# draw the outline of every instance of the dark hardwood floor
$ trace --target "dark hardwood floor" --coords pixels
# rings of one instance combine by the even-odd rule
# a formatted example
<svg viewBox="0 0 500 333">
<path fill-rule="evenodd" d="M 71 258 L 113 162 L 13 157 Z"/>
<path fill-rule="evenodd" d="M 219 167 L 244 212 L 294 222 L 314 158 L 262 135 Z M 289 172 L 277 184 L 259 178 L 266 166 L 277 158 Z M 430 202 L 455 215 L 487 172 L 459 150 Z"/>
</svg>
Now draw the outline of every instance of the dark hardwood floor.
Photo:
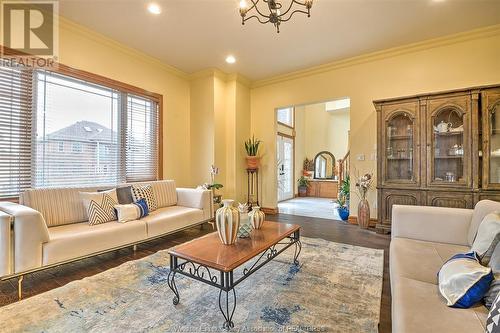
<svg viewBox="0 0 500 333">
<path fill-rule="evenodd" d="M 201 228 L 197 227 L 139 245 L 135 253 L 131 247 L 39 272 L 25 276 L 23 284 L 23 294 L 25 298 L 53 289 L 79 279 L 96 274 L 119 265 L 127 261 L 141 258 L 156 252 L 179 244 L 213 231 L 208 224 Z M 306 237 L 317 237 L 336 242 L 384 250 L 384 266 L 383 289 L 381 304 L 381 318 L 379 332 L 391 332 L 391 299 L 388 262 L 390 237 L 386 235 L 381 235 L 369 230 L 363 230 L 356 226 L 343 223 L 339 221 L 282 214 L 268 215 L 266 219 L 274 221 L 298 224 L 302 226 L 301 234 Z M 0 307 L 17 301 L 17 279 L 0 282 Z"/>
</svg>

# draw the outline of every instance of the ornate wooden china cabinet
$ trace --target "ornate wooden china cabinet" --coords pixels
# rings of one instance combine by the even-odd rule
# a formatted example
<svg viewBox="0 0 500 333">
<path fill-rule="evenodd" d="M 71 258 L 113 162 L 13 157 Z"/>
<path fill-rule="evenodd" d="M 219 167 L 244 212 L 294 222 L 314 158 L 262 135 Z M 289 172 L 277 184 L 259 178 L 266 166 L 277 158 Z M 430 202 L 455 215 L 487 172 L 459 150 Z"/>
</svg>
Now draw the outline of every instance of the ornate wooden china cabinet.
<svg viewBox="0 0 500 333">
<path fill-rule="evenodd" d="M 472 208 L 476 202 L 482 199 L 500 200 L 500 86 L 471 88 L 453 91 L 374 101 L 377 112 L 378 138 L 377 142 L 378 150 L 378 220 L 377 229 L 381 232 L 390 232 L 392 205 L 396 204 L 467 208 Z"/>
</svg>

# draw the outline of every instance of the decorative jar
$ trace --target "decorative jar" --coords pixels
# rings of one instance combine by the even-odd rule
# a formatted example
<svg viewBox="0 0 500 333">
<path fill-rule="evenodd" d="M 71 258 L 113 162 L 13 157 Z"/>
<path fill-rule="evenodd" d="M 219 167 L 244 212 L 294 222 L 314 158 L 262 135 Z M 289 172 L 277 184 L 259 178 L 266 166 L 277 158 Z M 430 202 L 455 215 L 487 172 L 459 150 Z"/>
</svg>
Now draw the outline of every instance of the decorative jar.
<svg viewBox="0 0 500 333">
<path fill-rule="evenodd" d="M 219 236 L 222 243 L 226 245 L 233 245 L 236 241 L 238 232 L 240 224 L 240 215 L 238 210 L 233 205 L 234 200 L 222 200 L 223 206 L 216 211 L 216 221 L 217 231 Z"/>
<path fill-rule="evenodd" d="M 252 225 L 254 229 L 260 229 L 262 226 L 265 220 L 265 213 L 260 210 L 260 207 L 256 206 L 254 206 L 249 214 L 249 217 Z"/>
</svg>

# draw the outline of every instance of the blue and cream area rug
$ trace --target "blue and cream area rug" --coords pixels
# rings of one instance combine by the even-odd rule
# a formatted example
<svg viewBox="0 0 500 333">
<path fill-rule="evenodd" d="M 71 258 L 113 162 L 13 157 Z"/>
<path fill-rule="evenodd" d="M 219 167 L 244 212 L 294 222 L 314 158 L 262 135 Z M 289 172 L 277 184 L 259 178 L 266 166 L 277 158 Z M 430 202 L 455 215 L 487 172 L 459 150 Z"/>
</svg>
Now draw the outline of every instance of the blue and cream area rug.
<svg viewBox="0 0 500 333">
<path fill-rule="evenodd" d="M 303 237 L 299 268 L 293 265 L 293 246 L 249 277 L 236 287 L 237 305 L 233 319 L 235 326 L 231 332 L 242 332 L 376 332 L 379 320 L 383 273 L 383 250 L 370 249 Z M 165 250 L 139 260 L 128 262 L 102 273 L 70 283 L 64 286 L 4 307 L 0 309 L 0 332 L 211 332 L 222 331 L 223 318 L 218 307 L 218 289 L 179 275 L 176 279 L 181 299 L 180 304 L 173 307 L 172 300 L 173 294 L 166 283 L 169 270 L 169 256 Z"/>
</svg>

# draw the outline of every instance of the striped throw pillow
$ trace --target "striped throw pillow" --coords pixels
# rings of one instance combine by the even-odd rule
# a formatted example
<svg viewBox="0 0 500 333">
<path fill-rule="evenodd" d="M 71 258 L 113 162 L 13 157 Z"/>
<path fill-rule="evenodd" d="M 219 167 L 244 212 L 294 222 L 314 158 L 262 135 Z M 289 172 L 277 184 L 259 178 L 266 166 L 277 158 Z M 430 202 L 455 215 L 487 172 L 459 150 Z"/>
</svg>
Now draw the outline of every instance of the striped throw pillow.
<svg viewBox="0 0 500 333">
<path fill-rule="evenodd" d="M 114 207 L 118 203 L 115 189 L 107 191 L 101 192 L 81 192 L 79 193 L 85 207 L 88 217 L 88 221 L 90 225 L 95 225 L 113 221 L 117 219 L 116 213 Z"/>
<path fill-rule="evenodd" d="M 116 205 L 114 207 L 116 210 L 118 218 L 118 222 L 122 223 L 137 220 L 146 216 L 149 214 L 148 206 L 147 205 L 145 199 L 140 199 L 135 202 L 130 204 Z"/>
</svg>

